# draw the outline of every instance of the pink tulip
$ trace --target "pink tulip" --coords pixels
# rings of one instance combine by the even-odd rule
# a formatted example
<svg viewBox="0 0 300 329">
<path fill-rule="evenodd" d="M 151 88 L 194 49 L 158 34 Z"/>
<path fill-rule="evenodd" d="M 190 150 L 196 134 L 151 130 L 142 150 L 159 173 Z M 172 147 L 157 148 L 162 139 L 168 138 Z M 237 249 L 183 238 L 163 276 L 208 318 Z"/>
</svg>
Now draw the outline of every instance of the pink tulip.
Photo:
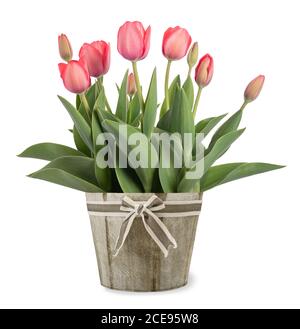
<svg viewBox="0 0 300 329">
<path fill-rule="evenodd" d="M 190 46 L 192 40 L 190 35 L 187 30 L 178 26 L 174 27 L 176 28 L 171 28 L 171 27 L 166 30 L 163 37 L 162 50 L 164 56 L 169 60 L 178 60 L 184 57 L 186 54 Z"/>
<path fill-rule="evenodd" d="M 145 32 L 145 30 L 141 22 L 135 21 L 133 22 L 126 22 L 119 28 L 118 35 L 117 47 L 120 54 L 125 58 L 130 61 L 135 62 L 144 59 L 147 55 L 149 51 L 150 44 L 150 40 L 151 28 L 149 25 Z"/>
<path fill-rule="evenodd" d="M 208 54 L 207 54 L 200 59 L 195 71 L 195 80 L 199 87 L 203 88 L 209 84 L 212 78 L 214 69 L 213 58 Z"/>
<path fill-rule="evenodd" d="M 58 64 L 61 77 L 63 81 L 64 85 L 66 89 L 73 93 L 80 94 L 84 92 L 91 86 L 91 82 L 86 63 L 82 59 L 78 61 L 72 60 L 67 63 L 68 64 L 62 63 Z"/>
<path fill-rule="evenodd" d="M 62 59 L 68 62 L 69 61 L 72 59 L 73 55 L 73 53 L 71 45 L 66 35 L 64 34 L 60 34 L 62 35 L 58 36 L 58 40 L 59 52 Z"/>
<path fill-rule="evenodd" d="M 264 83 L 265 77 L 264 75 L 259 75 L 249 83 L 245 91 L 244 96 L 245 100 L 249 102 L 254 100 L 257 98 L 261 91 Z"/>
<path fill-rule="evenodd" d="M 135 78 L 133 73 L 131 73 L 128 75 L 127 92 L 130 96 L 133 96 L 136 92 L 137 91 L 136 86 Z"/>
<path fill-rule="evenodd" d="M 88 69 L 90 76 L 98 78 L 98 77 L 102 76 L 108 72 L 110 65 L 110 45 L 103 41 L 95 41 L 90 44 L 84 43 L 80 50 L 79 55 L 80 58 L 84 58 L 87 64 Z"/>
</svg>

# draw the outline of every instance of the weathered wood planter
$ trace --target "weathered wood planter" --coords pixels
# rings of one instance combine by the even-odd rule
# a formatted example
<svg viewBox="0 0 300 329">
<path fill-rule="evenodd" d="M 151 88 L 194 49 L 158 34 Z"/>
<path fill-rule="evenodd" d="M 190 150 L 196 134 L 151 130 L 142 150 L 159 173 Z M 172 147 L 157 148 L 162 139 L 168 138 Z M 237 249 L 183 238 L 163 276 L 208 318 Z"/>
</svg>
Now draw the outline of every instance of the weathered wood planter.
<svg viewBox="0 0 300 329">
<path fill-rule="evenodd" d="M 202 193 L 164 193 L 160 194 L 146 193 L 87 193 L 86 195 L 101 282 L 103 286 L 113 289 L 133 291 L 158 291 L 176 288 L 183 286 L 187 283 L 197 224 L 202 202 Z"/>
</svg>

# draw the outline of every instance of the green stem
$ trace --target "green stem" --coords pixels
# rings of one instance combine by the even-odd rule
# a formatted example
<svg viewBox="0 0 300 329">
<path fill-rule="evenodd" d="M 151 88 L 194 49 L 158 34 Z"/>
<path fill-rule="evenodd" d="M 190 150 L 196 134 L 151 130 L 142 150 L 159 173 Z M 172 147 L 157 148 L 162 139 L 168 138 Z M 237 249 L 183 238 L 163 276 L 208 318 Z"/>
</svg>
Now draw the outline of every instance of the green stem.
<svg viewBox="0 0 300 329">
<path fill-rule="evenodd" d="M 139 101 L 142 112 L 143 114 L 144 112 L 144 102 L 142 92 L 139 76 L 137 68 L 137 64 L 136 62 L 132 62 L 132 64 L 135 80 L 137 91 Z"/>
<path fill-rule="evenodd" d="M 202 87 L 199 87 L 198 90 L 194 106 L 193 111 L 193 117 L 195 118 L 197 110 L 199 103 L 202 90 Z"/>
<path fill-rule="evenodd" d="M 192 69 L 193 68 L 189 66 L 189 68 L 187 77 L 188 79 L 191 75 Z"/>
<path fill-rule="evenodd" d="M 166 108 L 168 111 L 170 106 L 169 99 L 169 91 L 168 93 L 169 85 L 169 81 L 170 69 L 172 61 L 170 60 L 168 60 L 167 67 L 166 66 L 165 81 L 165 86 L 164 84 L 165 92 Z"/>
<path fill-rule="evenodd" d="M 91 115 L 90 108 L 88 102 L 84 93 L 81 93 L 80 96 L 81 101 L 89 119 L 90 121 L 91 119 Z"/>
<path fill-rule="evenodd" d="M 112 111 L 107 99 L 107 96 L 106 98 L 103 82 L 103 76 L 97 78 L 97 85 L 99 93 L 100 93 L 101 89 L 103 88 L 104 95 L 105 101 L 105 105 L 107 109 L 111 114 L 112 112 Z"/>
<path fill-rule="evenodd" d="M 127 118 L 127 122 L 130 123 L 131 121 L 131 111 L 128 109 L 130 108 L 128 105 Z M 129 95 L 129 106 L 132 101 L 133 97 L 132 95 L 131 95 Z"/>
<path fill-rule="evenodd" d="M 249 102 L 248 100 L 245 100 L 240 109 L 241 110 L 243 110 Z"/>
<path fill-rule="evenodd" d="M 141 128 L 143 132 L 143 124 L 144 106 L 145 106 L 144 103 L 142 92 L 142 90 L 139 77 L 137 68 L 137 64 L 136 62 L 132 62 L 133 72 L 134 74 L 137 91 L 137 93 L 139 101 L 141 111 L 142 115 L 141 120 Z"/>
<path fill-rule="evenodd" d="M 101 91 L 102 85 L 101 77 L 97 77 L 99 78 L 96 78 L 96 84 L 98 95 L 99 95 Z"/>
</svg>

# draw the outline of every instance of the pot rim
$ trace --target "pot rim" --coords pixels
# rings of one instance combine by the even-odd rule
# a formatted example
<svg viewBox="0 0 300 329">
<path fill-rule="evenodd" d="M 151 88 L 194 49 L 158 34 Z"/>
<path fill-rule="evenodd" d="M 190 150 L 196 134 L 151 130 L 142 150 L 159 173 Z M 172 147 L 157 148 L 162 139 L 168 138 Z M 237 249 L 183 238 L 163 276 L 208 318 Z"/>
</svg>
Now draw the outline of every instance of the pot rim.
<svg viewBox="0 0 300 329">
<path fill-rule="evenodd" d="M 117 192 L 87 192 L 84 194 L 91 195 L 109 195 L 107 196 L 117 195 L 121 196 L 122 195 L 154 195 L 152 194 L 161 195 L 199 195 L 203 195 L 203 192 L 121 192 L 123 193 Z"/>
</svg>

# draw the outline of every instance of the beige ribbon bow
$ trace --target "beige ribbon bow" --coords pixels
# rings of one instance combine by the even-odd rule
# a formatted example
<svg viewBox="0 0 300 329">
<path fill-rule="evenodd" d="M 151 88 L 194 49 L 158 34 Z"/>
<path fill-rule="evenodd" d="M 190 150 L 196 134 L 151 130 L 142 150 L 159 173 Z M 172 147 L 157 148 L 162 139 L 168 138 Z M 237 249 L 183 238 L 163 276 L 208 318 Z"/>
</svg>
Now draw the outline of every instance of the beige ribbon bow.
<svg viewBox="0 0 300 329">
<path fill-rule="evenodd" d="M 162 221 L 156 216 L 154 212 L 161 210 L 165 208 L 163 201 L 155 195 L 153 195 L 143 204 L 136 203 L 132 199 L 127 196 L 123 197 L 122 204 L 120 210 L 128 213 L 121 226 L 118 238 L 116 244 L 113 256 L 117 256 L 125 241 L 128 235 L 132 225 L 136 217 L 140 216 L 143 222 L 144 226 L 146 230 L 154 241 L 159 247 L 163 253 L 166 258 L 168 255 L 168 248 L 170 245 L 177 249 L 177 245 L 176 241 Z"/>
</svg>

